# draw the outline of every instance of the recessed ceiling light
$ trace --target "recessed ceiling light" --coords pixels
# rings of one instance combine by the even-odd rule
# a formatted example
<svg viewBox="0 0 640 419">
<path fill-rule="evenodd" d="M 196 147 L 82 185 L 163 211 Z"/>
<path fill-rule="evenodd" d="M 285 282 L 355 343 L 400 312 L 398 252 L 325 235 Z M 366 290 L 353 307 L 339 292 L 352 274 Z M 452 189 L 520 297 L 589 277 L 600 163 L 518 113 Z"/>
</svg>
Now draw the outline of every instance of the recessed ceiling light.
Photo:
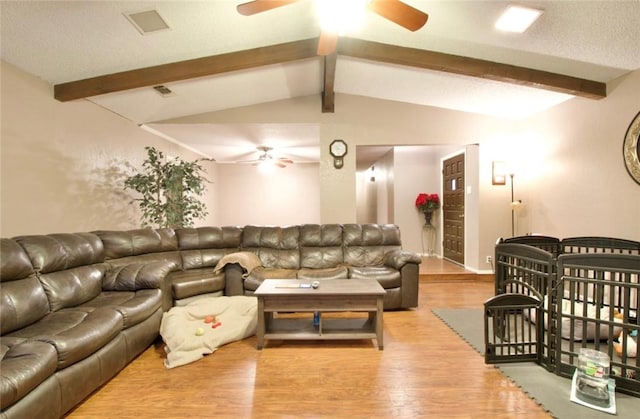
<svg viewBox="0 0 640 419">
<path fill-rule="evenodd" d="M 530 8 L 521 6 L 510 5 L 500 17 L 495 24 L 496 29 L 503 31 L 522 33 L 528 29 L 533 23 L 543 12 L 543 10 Z"/>
</svg>

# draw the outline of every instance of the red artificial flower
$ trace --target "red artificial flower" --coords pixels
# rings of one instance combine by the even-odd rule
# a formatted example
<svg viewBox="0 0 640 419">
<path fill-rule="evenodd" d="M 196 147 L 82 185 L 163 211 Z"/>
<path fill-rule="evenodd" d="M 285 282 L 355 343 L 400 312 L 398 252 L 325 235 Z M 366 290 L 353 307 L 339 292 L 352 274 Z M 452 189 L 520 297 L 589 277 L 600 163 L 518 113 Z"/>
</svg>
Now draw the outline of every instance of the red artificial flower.
<svg viewBox="0 0 640 419">
<path fill-rule="evenodd" d="M 440 208 L 440 202 L 438 194 L 432 194 L 420 193 L 417 197 L 415 203 L 416 208 L 422 212 L 436 210 Z"/>
</svg>

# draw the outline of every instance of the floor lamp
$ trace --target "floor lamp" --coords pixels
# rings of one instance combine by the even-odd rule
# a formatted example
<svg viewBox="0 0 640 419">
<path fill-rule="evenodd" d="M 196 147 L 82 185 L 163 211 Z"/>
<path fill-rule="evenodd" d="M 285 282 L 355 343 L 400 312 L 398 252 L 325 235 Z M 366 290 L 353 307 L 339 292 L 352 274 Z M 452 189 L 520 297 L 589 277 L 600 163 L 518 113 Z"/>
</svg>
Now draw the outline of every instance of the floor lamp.
<svg viewBox="0 0 640 419">
<path fill-rule="evenodd" d="M 509 176 L 510 176 L 511 192 L 511 221 L 512 233 L 512 237 L 515 237 L 515 214 L 516 210 L 520 208 L 522 204 L 522 200 L 515 200 L 514 197 L 514 173 L 510 173 Z"/>
<path fill-rule="evenodd" d="M 511 198 L 511 218 L 512 236 L 510 237 L 515 237 L 515 222 L 514 193 L 514 173 L 510 173 L 509 176 L 510 176 Z"/>
</svg>

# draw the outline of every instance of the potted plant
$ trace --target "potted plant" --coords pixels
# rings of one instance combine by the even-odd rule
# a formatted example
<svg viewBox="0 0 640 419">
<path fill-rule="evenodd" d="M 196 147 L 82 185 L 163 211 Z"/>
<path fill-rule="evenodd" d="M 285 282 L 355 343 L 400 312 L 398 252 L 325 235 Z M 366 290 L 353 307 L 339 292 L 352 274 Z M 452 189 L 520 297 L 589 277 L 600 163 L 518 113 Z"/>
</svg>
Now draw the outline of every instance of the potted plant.
<svg viewBox="0 0 640 419">
<path fill-rule="evenodd" d="M 153 147 L 145 147 L 147 158 L 143 163 L 140 171 L 125 179 L 124 188 L 138 192 L 142 197 L 132 199 L 131 203 L 137 203 L 141 211 L 141 223 L 143 227 L 188 227 L 193 226 L 194 220 L 204 218 L 207 214 L 206 206 L 199 198 L 205 193 L 207 180 L 204 176 L 205 171 L 199 163 L 202 159 L 189 162 L 177 158 L 167 161 L 164 154 Z"/>
<path fill-rule="evenodd" d="M 440 208 L 440 200 L 438 194 L 433 194 L 419 193 L 414 204 L 419 211 L 424 213 L 426 225 L 431 225 L 432 216 L 434 211 Z"/>
</svg>

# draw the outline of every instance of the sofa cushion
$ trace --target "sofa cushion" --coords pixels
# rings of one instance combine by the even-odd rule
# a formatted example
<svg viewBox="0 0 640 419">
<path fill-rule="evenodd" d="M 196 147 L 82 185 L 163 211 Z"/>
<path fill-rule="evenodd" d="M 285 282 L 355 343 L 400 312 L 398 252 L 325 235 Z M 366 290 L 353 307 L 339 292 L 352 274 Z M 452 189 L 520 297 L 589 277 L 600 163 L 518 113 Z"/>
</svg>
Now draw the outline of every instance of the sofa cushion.
<svg viewBox="0 0 640 419">
<path fill-rule="evenodd" d="M 54 346 L 57 352 L 57 369 L 63 369 L 91 355 L 115 338 L 123 328 L 123 318 L 121 314 L 112 308 L 75 308 L 60 310 L 49 314 L 39 321 L 31 325 L 11 333 L 9 337 L 29 339 L 48 343 Z"/>
<path fill-rule="evenodd" d="M 261 267 L 257 267 L 244 279 L 244 289 L 248 291 L 255 291 L 265 279 L 296 279 L 298 270 L 296 269 L 277 269 Z"/>
<path fill-rule="evenodd" d="M 46 293 L 51 311 L 56 311 L 65 308 L 76 306 L 88 301 L 96 297 L 101 293 L 104 275 L 107 269 L 107 264 L 98 264 L 94 265 L 83 266 L 51 273 L 40 275 L 40 280 Z"/>
<path fill-rule="evenodd" d="M 3 238 L 4 239 L 0 239 L 0 255 L 2 256 L 0 259 L 0 282 L 6 282 L 26 278 L 33 275 L 34 271 L 29 257 L 23 248 L 15 240 Z"/>
<path fill-rule="evenodd" d="M 366 266 L 364 267 L 349 267 L 349 277 L 356 279 L 366 279 L 364 278 L 376 279 L 384 289 L 400 287 L 401 285 L 401 272 L 394 268 L 386 266 Z"/>
<path fill-rule="evenodd" d="M 300 227 L 300 263 L 302 268 L 323 269 L 336 267 L 344 262 L 342 242 L 342 226 L 338 224 L 326 224 L 322 225 L 314 224 L 308 224 Z"/>
<path fill-rule="evenodd" d="M 96 297 L 101 292 L 102 279 L 107 266 L 103 264 L 104 256 L 104 251 L 101 240 L 95 235 L 88 233 L 76 233 L 72 234 L 60 234 L 23 236 L 14 238 L 25 250 L 46 293 L 51 311 L 55 311 L 63 308 L 77 305 Z"/>
<path fill-rule="evenodd" d="M 99 237 L 104 246 L 104 252 L 106 260 L 151 253 L 178 251 L 178 242 L 173 229 L 166 228 L 156 229 L 145 228 L 147 229 L 136 229 L 125 231 L 97 231 L 92 232 Z"/>
<path fill-rule="evenodd" d="M 330 279 L 349 279 L 347 267 L 343 266 L 338 266 L 338 267 L 322 269 L 315 269 L 301 268 L 297 274 L 297 278 L 303 280 Z"/>
<path fill-rule="evenodd" d="M 0 334 L 5 334 L 34 323 L 50 312 L 49 303 L 42 285 L 35 276 L 29 257 L 21 246 L 16 241 L 9 239 L 0 239 Z"/>
<path fill-rule="evenodd" d="M 400 232 L 398 226 L 390 224 L 383 225 L 371 224 L 346 224 L 343 226 L 344 250 L 344 262 L 349 265 L 354 266 L 381 266 L 384 262 L 385 256 L 389 251 L 401 249 Z"/>
<path fill-rule="evenodd" d="M 178 240 L 180 250 L 207 249 L 219 249 L 240 248 L 242 239 L 243 228 L 232 226 L 227 227 L 209 227 L 187 228 L 179 228 L 175 230 Z"/>
<path fill-rule="evenodd" d="M 296 270 L 300 268 L 299 231 L 299 226 L 283 227 L 245 226 L 243 233 L 242 249 L 246 251 L 252 251 L 258 255 L 263 266 L 267 268 L 284 269 L 292 269 Z"/>
<path fill-rule="evenodd" d="M 237 253 L 238 249 L 196 249 L 192 250 L 185 250 L 181 251 L 182 265 L 184 270 L 203 268 L 210 268 L 213 270 L 222 259 L 227 255 Z"/>
<path fill-rule="evenodd" d="M 34 275 L 25 279 L 7 282 L 3 281 L 0 287 L 0 330 L 2 335 L 29 325 L 41 319 L 50 312 L 48 299 L 41 284 Z"/>
<path fill-rule="evenodd" d="M 24 339 L 3 337 L 0 341 L 2 357 L 0 357 L 1 366 L 0 371 L 0 398 L 2 402 L 2 409 L 4 410 L 22 398 L 50 376 L 56 371 L 58 359 L 55 348 L 48 343 L 37 341 L 29 341 Z"/>
<path fill-rule="evenodd" d="M 341 247 L 343 242 L 342 227 L 340 224 L 307 224 L 300 226 L 300 247 Z"/>
<path fill-rule="evenodd" d="M 77 307 L 80 308 L 96 308 L 105 307 L 114 309 L 122 315 L 123 321 L 123 330 L 141 323 L 154 314 L 158 309 L 162 307 L 162 291 L 159 289 L 142 289 L 137 291 L 107 291 L 103 292 L 97 297 Z"/>
<path fill-rule="evenodd" d="M 200 227 L 198 228 L 182 228 L 176 229 L 182 260 L 182 265 L 184 270 L 208 267 L 215 267 L 224 256 L 233 253 L 240 251 L 242 236 L 242 229 L 239 227 Z"/>
<path fill-rule="evenodd" d="M 162 298 L 162 307 L 165 311 L 170 309 L 173 304 L 171 286 L 169 275 L 177 269 L 174 263 L 163 261 L 154 261 L 146 263 L 140 263 L 140 262 L 111 266 L 104 278 L 102 289 L 105 291 L 136 291 L 146 289 L 160 289 Z"/>
<path fill-rule="evenodd" d="M 37 235 L 16 237 L 15 240 L 24 248 L 30 259 L 35 271 L 42 274 L 59 271 L 81 266 L 104 262 L 104 248 L 101 241 L 96 235 L 88 233 Z"/>
</svg>

